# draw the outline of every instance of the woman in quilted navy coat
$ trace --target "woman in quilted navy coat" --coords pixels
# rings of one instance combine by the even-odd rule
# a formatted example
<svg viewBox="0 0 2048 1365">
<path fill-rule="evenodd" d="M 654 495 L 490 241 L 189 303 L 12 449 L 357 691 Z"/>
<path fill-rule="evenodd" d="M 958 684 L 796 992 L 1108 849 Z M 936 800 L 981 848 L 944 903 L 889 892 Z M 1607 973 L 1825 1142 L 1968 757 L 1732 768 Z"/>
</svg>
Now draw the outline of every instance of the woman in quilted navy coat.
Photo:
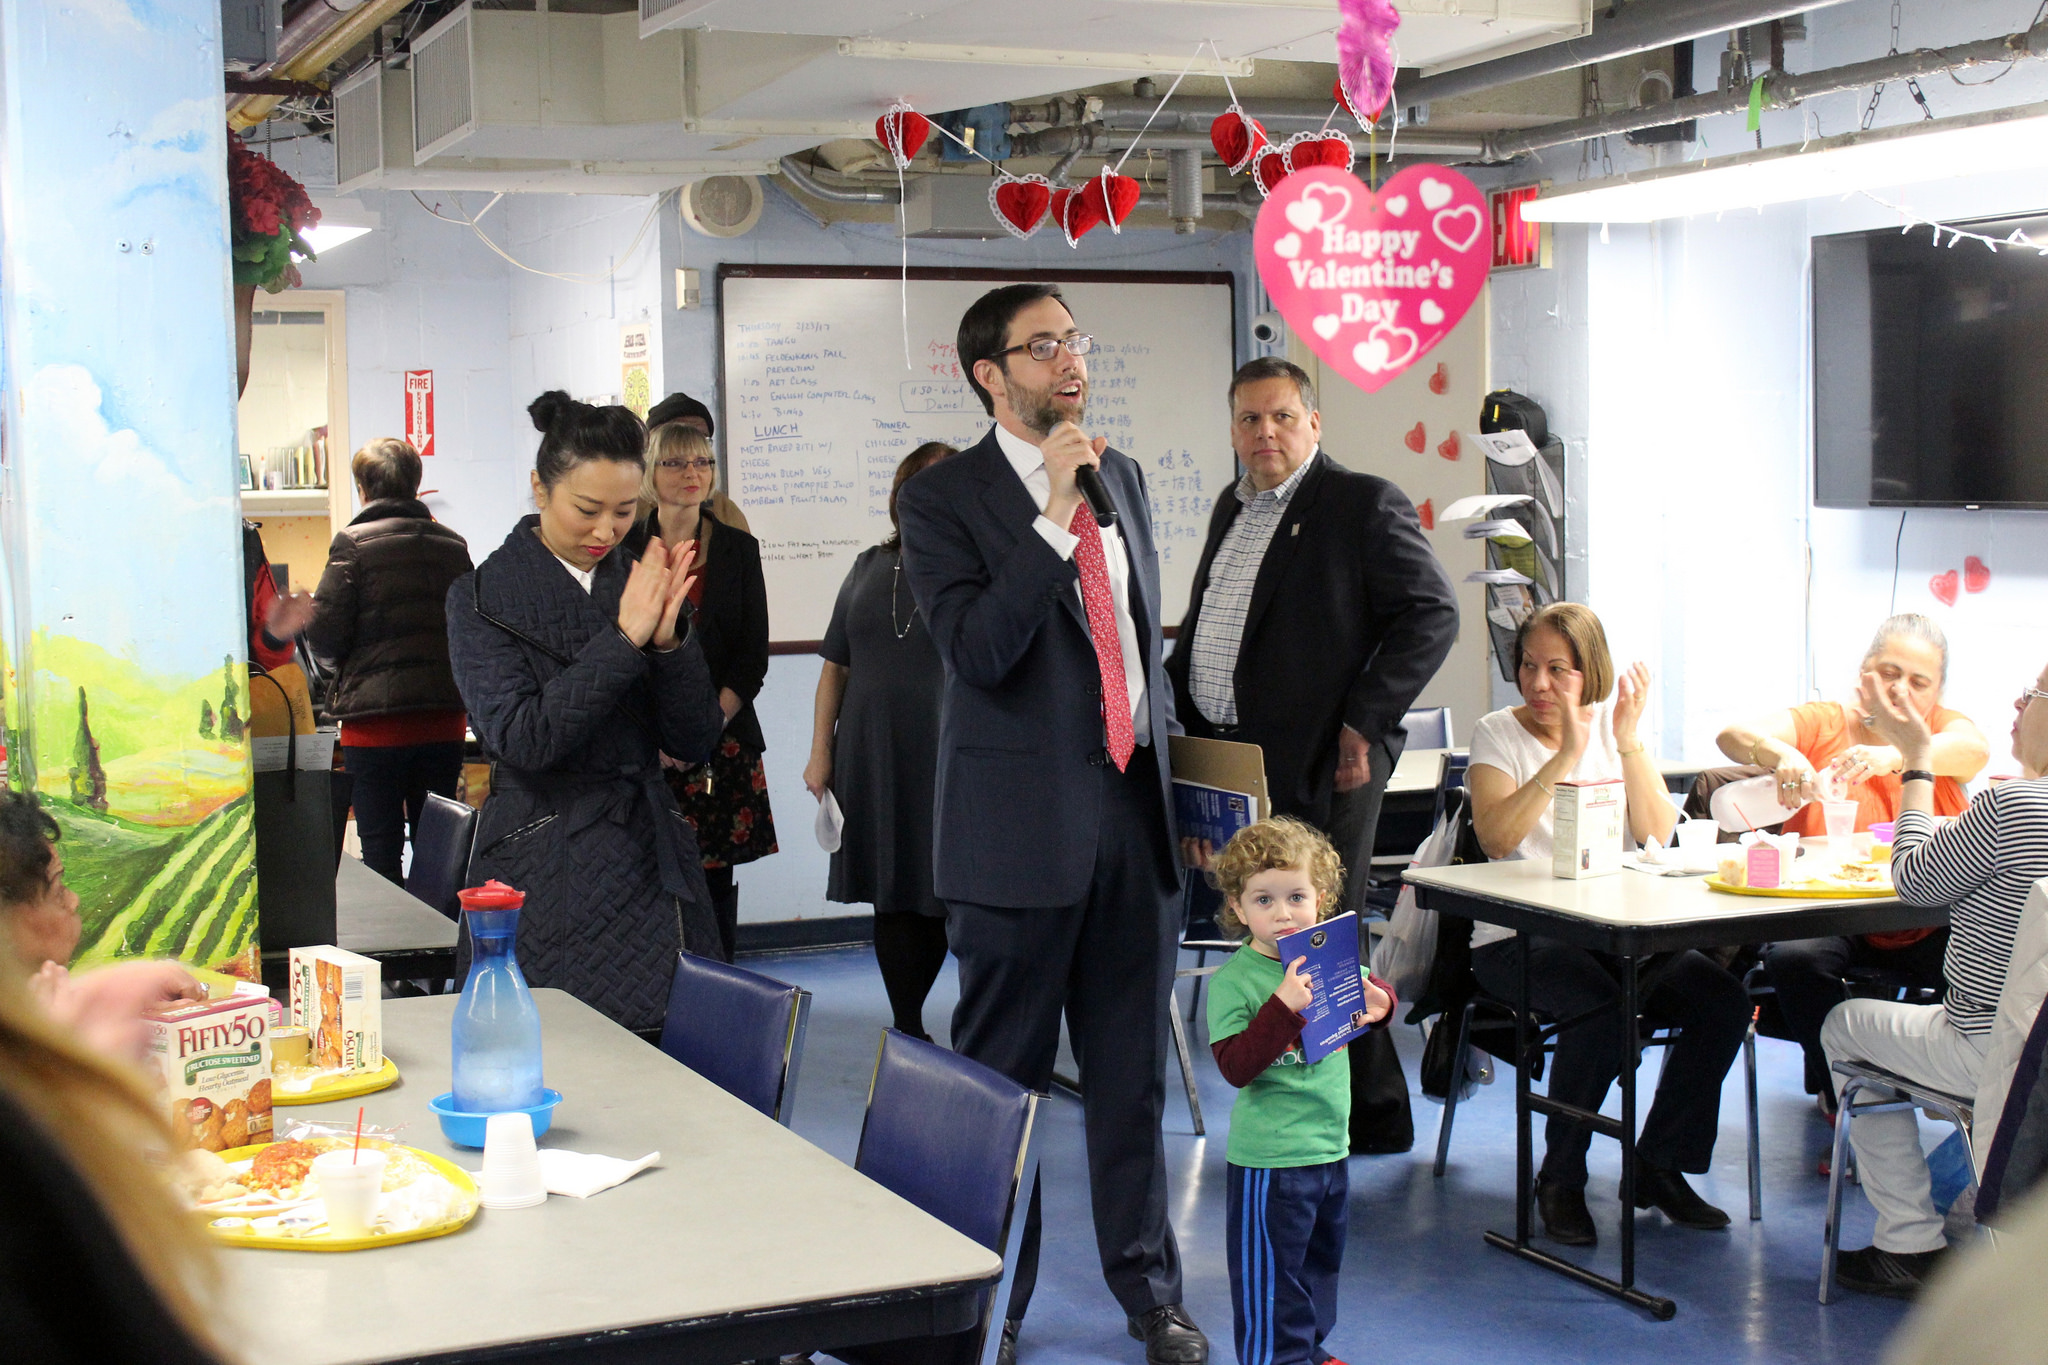
<svg viewBox="0 0 2048 1365">
<path fill-rule="evenodd" d="M 470 879 L 494 877 L 527 893 L 518 942 L 519 961 L 530 984 L 563 988 L 628 1028 L 653 1037 L 661 1025 L 678 950 L 716 957 L 720 946 L 694 838 L 661 777 L 659 753 L 698 763 L 708 757 L 725 723 L 703 654 L 680 608 L 690 588 L 695 547 L 652 541 L 636 562 L 619 549 L 635 518 L 643 467 L 644 428 L 627 408 L 585 406 L 557 390 L 535 400 L 528 412 L 543 435 L 531 481 L 536 508 L 474 572 L 454 582 L 447 599 L 450 661 L 472 725 L 493 763 L 491 791 L 479 821 Z"/>
</svg>

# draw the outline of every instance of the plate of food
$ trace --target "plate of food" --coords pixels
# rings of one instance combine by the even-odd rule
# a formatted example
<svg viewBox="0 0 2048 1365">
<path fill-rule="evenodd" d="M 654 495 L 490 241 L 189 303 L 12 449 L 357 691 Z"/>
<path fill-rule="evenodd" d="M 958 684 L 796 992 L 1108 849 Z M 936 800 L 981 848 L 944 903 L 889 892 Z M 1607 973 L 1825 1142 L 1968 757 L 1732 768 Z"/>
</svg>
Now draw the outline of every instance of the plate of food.
<svg viewBox="0 0 2048 1365">
<path fill-rule="evenodd" d="M 388 1088 L 400 1079 L 400 1071 L 387 1055 L 377 1070 L 365 1072 L 347 1072 L 280 1065 L 273 1069 L 272 1104 L 286 1106 L 307 1105 L 362 1096 Z"/>
<path fill-rule="evenodd" d="M 1748 886 L 1742 862 L 1731 859 L 1724 861 L 1719 872 L 1706 878 L 1704 883 L 1709 889 L 1727 894 L 1763 897 L 1817 899 L 1894 898 L 1898 894 L 1891 880 L 1888 863 L 1866 859 L 1851 860 L 1817 873 L 1771 887 Z"/>
<path fill-rule="evenodd" d="M 197 1149 L 181 1154 L 172 1177 L 215 1241 L 231 1246 L 308 1251 L 351 1251 L 398 1244 L 446 1235 L 468 1224 L 479 1207 L 479 1192 L 472 1175 L 437 1155 L 379 1139 L 363 1138 L 363 1145 L 384 1151 L 387 1161 L 374 1231 L 364 1236 L 341 1237 L 330 1232 L 312 1161 L 324 1151 L 347 1149 L 349 1138 L 318 1135 L 212 1153 Z"/>
</svg>

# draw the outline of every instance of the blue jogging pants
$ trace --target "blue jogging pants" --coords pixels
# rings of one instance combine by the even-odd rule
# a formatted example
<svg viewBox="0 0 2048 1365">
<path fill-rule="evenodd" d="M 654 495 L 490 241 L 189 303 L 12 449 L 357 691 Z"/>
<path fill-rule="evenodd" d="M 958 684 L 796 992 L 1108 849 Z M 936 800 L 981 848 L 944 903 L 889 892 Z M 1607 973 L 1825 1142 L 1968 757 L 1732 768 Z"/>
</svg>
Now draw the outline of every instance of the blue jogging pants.
<svg viewBox="0 0 2048 1365">
<path fill-rule="evenodd" d="M 1232 1292 L 1235 1341 L 1239 1365 L 1319 1365 L 1329 1357 L 1322 1344 L 1336 1321 L 1338 1282 L 1347 1230 L 1348 1174 L 1345 1160 L 1294 1168 L 1248 1168 L 1228 1163 L 1227 1210 L 1228 1265 Z"/>
</svg>

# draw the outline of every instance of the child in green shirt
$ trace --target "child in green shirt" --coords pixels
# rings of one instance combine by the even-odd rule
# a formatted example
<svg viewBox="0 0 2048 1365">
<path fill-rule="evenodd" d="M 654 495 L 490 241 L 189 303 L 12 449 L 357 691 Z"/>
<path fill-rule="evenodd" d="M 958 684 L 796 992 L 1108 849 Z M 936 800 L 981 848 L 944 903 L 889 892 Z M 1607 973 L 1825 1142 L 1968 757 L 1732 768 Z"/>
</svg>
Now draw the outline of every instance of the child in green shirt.
<svg viewBox="0 0 2048 1365">
<path fill-rule="evenodd" d="M 1250 937 L 1212 978 L 1207 1012 L 1212 1051 L 1226 1079 L 1239 1089 L 1231 1114 L 1227 1154 L 1227 1254 L 1239 1365 L 1318 1365 L 1335 1360 L 1322 1346 L 1335 1323 L 1338 1279 L 1346 1235 L 1350 1090 L 1347 1053 L 1341 1049 L 1311 1066 L 1300 1047 L 1301 1013 L 1313 999 L 1309 979 L 1299 973 L 1305 957 L 1282 965 L 1275 939 L 1339 914 L 1343 865 L 1326 837 L 1305 823 L 1283 817 L 1258 821 L 1238 833 L 1215 858 L 1214 873 L 1226 900 L 1217 920 L 1226 932 Z M 1364 989 L 1367 1021 L 1383 1027 L 1396 1002 L 1384 984 L 1368 976 Z"/>
</svg>

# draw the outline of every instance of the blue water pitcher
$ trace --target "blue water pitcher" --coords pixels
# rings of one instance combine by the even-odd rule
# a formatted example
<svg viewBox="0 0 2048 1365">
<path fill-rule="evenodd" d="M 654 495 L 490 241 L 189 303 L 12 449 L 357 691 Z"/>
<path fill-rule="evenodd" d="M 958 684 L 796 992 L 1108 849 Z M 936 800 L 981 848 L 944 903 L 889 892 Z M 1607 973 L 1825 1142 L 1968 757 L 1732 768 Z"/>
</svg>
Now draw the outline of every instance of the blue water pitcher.
<svg viewBox="0 0 2048 1365">
<path fill-rule="evenodd" d="M 541 1020 L 516 958 L 516 933 L 525 893 L 491 879 L 482 886 L 457 892 L 471 936 L 472 961 L 454 1016 L 452 1032 L 453 1108 L 466 1113 L 485 1114 L 527 1109 L 543 1102 Z"/>
</svg>

